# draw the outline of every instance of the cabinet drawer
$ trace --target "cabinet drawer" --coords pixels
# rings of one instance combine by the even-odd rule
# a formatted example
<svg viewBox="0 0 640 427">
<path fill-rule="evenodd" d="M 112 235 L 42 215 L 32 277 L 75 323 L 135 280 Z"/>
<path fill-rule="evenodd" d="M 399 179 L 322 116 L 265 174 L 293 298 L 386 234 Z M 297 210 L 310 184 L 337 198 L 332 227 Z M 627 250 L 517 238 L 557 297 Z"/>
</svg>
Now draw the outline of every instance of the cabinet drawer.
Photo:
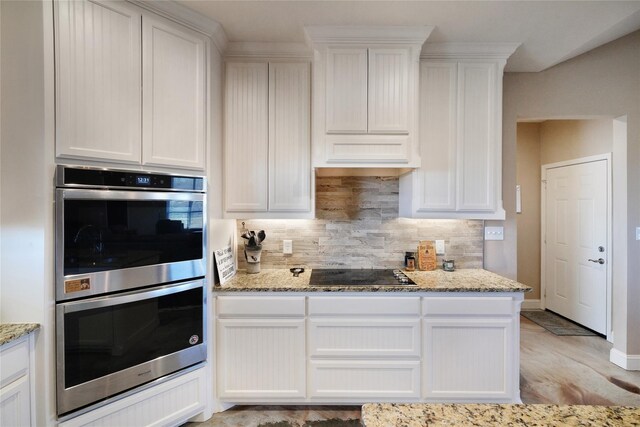
<svg viewBox="0 0 640 427">
<path fill-rule="evenodd" d="M 416 399 L 420 398 L 420 361 L 358 361 L 311 361 L 309 365 L 310 391 L 310 398 L 339 398 L 354 402 L 365 402 L 374 399 L 396 400 Z"/>
<path fill-rule="evenodd" d="M 3 387 L 22 376 L 27 375 L 29 368 L 29 343 L 28 339 L 24 338 L 20 341 L 12 345 L 10 344 L 0 352 L 0 387 Z"/>
<path fill-rule="evenodd" d="M 419 318 L 409 319 L 342 319 L 313 319 L 309 321 L 308 353 L 311 357 L 318 356 L 342 356 L 367 357 L 420 356 L 420 323 Z"/>
<path fill-rule="evenodd" d="M 443 297 L 439 298 L 431 297 L 424 297 L 422 303 L 424 316 L 447 315 L 512 315 L 514 311 L 513 304 L 513 299 L 509 297 L 455 297 L 451 298 Z"/>
<path fill-rule="evenodd" d="M 266 296 L 262 297 L 226 296 L 217 297 L 217 304 L 218 316 L 223 318 L 242 317 L 305 317 L 305 297 L 274 297 Z"/>
<path fill-rule="evenodd" d="M 419 297 L 386 297 L 369 296 L 365 297 L 309 297 L 309 315 L 344 315 L 348 316 L 357 315 L 368 315 L 372 316 L 389 315 L 414 315 L 419 316 L 420 312 L 420 301 Z"/>
</svg>

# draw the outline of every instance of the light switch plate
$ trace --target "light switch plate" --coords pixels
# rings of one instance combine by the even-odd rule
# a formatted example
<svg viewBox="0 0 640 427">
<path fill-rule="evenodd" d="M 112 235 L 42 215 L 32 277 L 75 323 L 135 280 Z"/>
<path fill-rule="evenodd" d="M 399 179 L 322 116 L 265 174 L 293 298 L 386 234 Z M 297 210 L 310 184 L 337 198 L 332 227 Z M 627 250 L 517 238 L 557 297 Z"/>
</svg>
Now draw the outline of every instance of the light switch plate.
<svg viewBox="0 0 640 427">
<path fill-rule="evenodd" d="M 292 244 L 292 240 L 283 240 L 283 254 L 291 254 L 293 253 Z"/>
<path fill-rule="evenodd" d="M 504 240 L 504 227 L 485 227 L 485 240 Z"/>
<path fill-rule="evenodd" d="M 640 240 L 640 227 L 636 227 L 636 240 Z"/>
<path fill-rule="evenodd" d="M 443 240 L 435 240 L 435 244 L 436 252 L 437 255 L 444 255 L 445 253 L 445 241 Z"/>
</svg>

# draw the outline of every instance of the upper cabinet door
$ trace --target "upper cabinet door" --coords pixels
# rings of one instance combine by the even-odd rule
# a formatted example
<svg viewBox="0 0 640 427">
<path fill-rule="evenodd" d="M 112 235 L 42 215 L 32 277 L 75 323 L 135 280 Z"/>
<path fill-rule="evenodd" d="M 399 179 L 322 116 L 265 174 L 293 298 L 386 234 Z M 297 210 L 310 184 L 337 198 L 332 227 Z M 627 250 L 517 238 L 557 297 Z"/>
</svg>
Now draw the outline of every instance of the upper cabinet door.
<svg viewBox="0 0 640 427">
<path fill-rule="evenodd" d="M 269 135 L 268 122 L 268 63 L 259 63 L 228 62 L 226 66 L 224 110 L 225 114 L 224 121 L 225 137 L 224 146 L 225 208 L 227 212 L 267 212 L 268 176 L 268 157 L 269 153 L 268 140 Z"/>
<path fill-rule="evenodd" d="M 457 159 L 458 164 L 457 189 L 457 206 L 460 211 L 492 211 L 496 209 L 495 198 L 495 170 L 501 166 L 496 163 L 496 122 L 496 84 L 498 69 L 496 63 L 482 63 L 467 62 L 458 64 L 458 80 Z"/>
<path fill-rule="evenodd" d="M 367 48 L 327 48 L 326 79 L 326 133 L 367 133 Z"/>
<path fill-rule="evenodd" d="M 409 48 L 369 48 L 369 66 L 368 85 L 369 89 L 368 110 L 368 132 L 372 134 L 385 134 L 389 133 L 398 134 L 407 134 L 409 130 L 409 118 L 410 114 L 409 105 Z"/>
<path fill-rule="evenodd" d="M 421 62 L 420 67 L 420 149 L 422 153 L 422 167 L 417 170 L 420 191 L 417 195 L 419 199 L 417 207 L 419 211 L 454 211 L 456 207 L 456 112 L 457 64 L 450 62 Z"/>
<path fill-rule="evenodd" d="M 56 97 L 56 156 L 63 157 L 114 160 L 122 162 L 140 163 L 141 154 L 141 68 L 140 57 L 141 35 L 141 14 L 124 2 L 61 1 L 54 1 L 55 33 Z"/>
<path fill-rule="evenodd" d="M 269 211 L 309 211 L 311 207 L 310 124 L 310 63 L 269 63 Z"/>
<path fill-rule="evenodd" d="M 161 18 L 144 15 L 143 23 L 143 164 L 190 168 L 205 169 L 205 110 L 206 81 L 205 44 L 204 39 L 200 34 Z"/>
</svg>

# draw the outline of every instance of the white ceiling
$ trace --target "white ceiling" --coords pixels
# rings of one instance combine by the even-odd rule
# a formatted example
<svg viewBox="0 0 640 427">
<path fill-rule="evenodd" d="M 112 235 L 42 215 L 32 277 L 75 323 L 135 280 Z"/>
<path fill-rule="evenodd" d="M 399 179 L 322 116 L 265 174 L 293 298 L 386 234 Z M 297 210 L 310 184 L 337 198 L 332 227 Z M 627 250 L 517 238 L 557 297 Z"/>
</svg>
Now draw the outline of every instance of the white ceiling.
<svg viewBox="0 0 640 427">
<path fill-rule="evenodd" d="M 508 61 L 506 70 L 514 72 L 537 72 L 564 61 L 631 32 L 640 29 L 640 1 L 380 1 L 331 1 L 327 0 L 293 1 L 256 1 L 178 0 L 177 2 L 218 22 L 222 25 L 229 40 L 235 42 L 304 42 L 303 26 L 308 25 L 432 25 L 436 27 L 426 42 L 514 42 L 522 44 Z"/>
</svg>

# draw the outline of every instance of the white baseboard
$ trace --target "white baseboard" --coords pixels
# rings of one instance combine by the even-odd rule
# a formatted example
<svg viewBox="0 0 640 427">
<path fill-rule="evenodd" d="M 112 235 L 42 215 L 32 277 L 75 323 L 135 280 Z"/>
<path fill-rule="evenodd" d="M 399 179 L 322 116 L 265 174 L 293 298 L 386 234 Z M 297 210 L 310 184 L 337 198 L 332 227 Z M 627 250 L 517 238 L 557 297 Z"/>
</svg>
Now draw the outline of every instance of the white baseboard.
<svg viewBox="0 0 640 427">
<path fill-rule="evenodd" d="M 610 361 L 615 364 L 627 370 L 631 370 L 636 371 L 640 370 L 640 355 L 629 355 L 622 352 L 614 348 L 612 348 L 610 352 Z"/>
<path fill-rule="evenodd" d="M 541 300 L 539 299 L 525 299 L 522 304 L 521 306 L 521 310 L 526 310 L 541 309 Z"/>
</svg>

